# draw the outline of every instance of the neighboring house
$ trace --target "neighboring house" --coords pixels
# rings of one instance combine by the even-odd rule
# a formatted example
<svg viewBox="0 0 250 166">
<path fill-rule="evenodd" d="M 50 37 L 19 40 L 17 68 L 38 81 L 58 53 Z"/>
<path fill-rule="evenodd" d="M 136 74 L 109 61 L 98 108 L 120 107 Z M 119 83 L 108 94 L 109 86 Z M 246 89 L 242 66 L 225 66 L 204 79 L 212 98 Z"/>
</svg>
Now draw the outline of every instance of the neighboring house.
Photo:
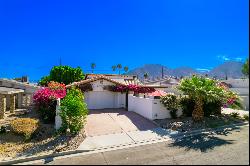
<svg viewBox="0 0 250 166">
<path fill-rule="evenodd" d="M 144 85 L 150 86 L 161 87 L 166 87 L 164 88 L 157 88 L 157 90 L 161 90 L 166 92 L 177 93 L 177 94 L 179 93 L 175 88 L 179 83 L 179 79 L 171 77 L 165 77 L 160 79 L 154 80 L 146 80 L 144 83 Z"/>
<path fill-rule="evenodd" d="M 14 80 L 0 78 L 0 119 L 3 118 L 6 111 L 10 111 L 12 114 L 16 108 L 20 108 L 30 106 L 28 105 L 32 104 L 32 98 L 33 94 L 39 87 L 35 85 L 31 84 L 30 84 L 27 82 L 21 82 Z"/>
<path fill-rule="evenodd" d="M 87 79 L 96 78 L 102 76 L 103 76 L 110 79 L 121 83 L 127 85 L 131 84 L 138 85 L 143 85 L 137 77 L 138 76 L 130 75 L 126 75 L 110 74 L 86 74 L 85 79 L 85 80 Z"/>
<path fill-rule="evenodd" d="M 239 94 L 239 95 L 242 99 L 243 100 L 243 104 L 246 110 L 249 110 L 249 79 L 230 79 L 226 80 L 222 80 L 222 82 L 227 83 L 229 88 L 233 91 Z"/>
<path fill-rule="evenodd" d="M 110 91 L 107 87 L 109 86 L 116 85 L 126 85 L 133 84 L 143 86 L 152 87 L 156 89 L 167 88 L 163 86 L 152 86 L 142 85 L 137 78 L 138 77 L 132 76 L 121 75 L 97 74 L 87 74 L 84 80 L 67 85 L 67 89 L 69 87 L 76 86 L 83 90 L 84 92 L 85 102 L 87 103 L 88 109 L 94 109 L 115 108 L 128 108 L 128 94 L 124 93 Z"/>
</svg>

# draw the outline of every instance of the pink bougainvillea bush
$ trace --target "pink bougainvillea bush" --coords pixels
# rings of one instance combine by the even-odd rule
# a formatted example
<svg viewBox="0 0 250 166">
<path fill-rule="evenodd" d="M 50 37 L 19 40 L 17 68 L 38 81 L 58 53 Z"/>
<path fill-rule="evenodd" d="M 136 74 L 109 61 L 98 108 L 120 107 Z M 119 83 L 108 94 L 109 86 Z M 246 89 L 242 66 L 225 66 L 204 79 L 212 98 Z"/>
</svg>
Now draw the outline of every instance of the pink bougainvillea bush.
<svg viewBox="0 0 250 166">
<path fill-rule="evenodd" d="M 55 116 L 56 103 L 56 99 L 60 98 L 64 98 L 66 95 L 66 88 L 64 84 L 61 84 L 53 81 L 48 84 L 48 87 L 43 87 L 35 92 L 33 96 L 33 100 L 35 105 L 36 110 L 40 113 L 42 119 L 46 122 L 54 122 Z"/>
<path fill-rule="evenodd" d="M 151 87 L 145 87 L 132 84 L 128 84 L 130 85 L 122 85 L 114 86 L 112 90 L 112 91 L 119 92 L 125 92 L 132 91 L 136 93 L 151 93 L 155 91 L 155 89 Z"/>
<path fill-rule="evenodd" d="M 226 85 L 222 82 L 220 82 L 219 81 L 218 86 L 223 89 L 225 94 L 225 98 L 222 104 L 224 108 L 240 109 L 243 109 L 243 105 L 241 104 L 241 100 L 239 96 L 234 92 L 233 92 L 228 88 L 230 87 Z"/>
</svg>

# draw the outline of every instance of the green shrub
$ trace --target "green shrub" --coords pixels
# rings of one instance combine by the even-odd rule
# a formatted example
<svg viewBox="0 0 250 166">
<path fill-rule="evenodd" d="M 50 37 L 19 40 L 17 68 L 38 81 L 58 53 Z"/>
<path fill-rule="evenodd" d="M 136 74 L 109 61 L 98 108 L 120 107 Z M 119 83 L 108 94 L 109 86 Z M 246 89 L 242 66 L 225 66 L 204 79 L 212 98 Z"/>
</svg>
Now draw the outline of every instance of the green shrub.
<svg viewBox="0 0 250 166">
<path fill-rule="evenodd" d="M 24 135 L 26 140 L 30 139 L 32 135 L 37 129 L 39 125 L 39 121 L 35 119 L 27 118 L 17 118 L 19 119 L 12 120 L 10 124 L 11 129 L 14 133 L 23 135 L 23 137 Z"/>
<path fill-rule="evenodd" d="M 221 114 L 221 109 L 222 105 L 221 101 L 209 101 L 211 102 L 205 101 L 203 104 L 204 116 L 207 117 L 211 116 L 212 115 L 216 115 Z M 182 106 L 183 114 L 184 116 L 191 117 L 194 109 L 195 104 L 195 100 L 185 96 L 183 97 L 181 97 L 180 102 L 181 108 Z"/>
<path fill-rule="evenodd" d="M 66 96 L 62 101 L 61 106 L 61 111 L 62 109 L 61 115 L 63 124 L 62 125 L 61 131 L 65 132 L 68 128 L 70 131 L 70 132 L 74 134 L 80 131 L 84 126 L 84 122 L 86 117 L 88 113 L 87 106 L 83 99 L 84 99 L 82 92 L 78 89 L 73 88 L 69 90 Z"/>
<path fill-rule="evenodd" d="M 172 94 L 168 94 L 166 95 L 161 97 L 160 101 L 170 112 L 171 117 L 174 119 L 178 118 L 177 117 L 177 112 L 180 106 L 179 103 L 179 101 L 176 95 Z"/>
<path fill-rule="evenodd" d="M 41 106 L 36 108 L 39 113 L 40 117 L 41 120 L 45 123 L 53 123 L 55 122 L 56 110 L 55 112 L 56 108 L 56 100 L 52 100 L 48 102 L 46 106 Z"/>
<path fill-rule="evenodd" d="M 204 114 L 205 117 L 208 117 L 212 115 L 220 115 L 221 113 L 222 104 L 221 101 L 213 101 L 211 102 L 205 102 L 203 106 Z"/>
<path fill-rule="evenodd" d="M 183 111 L 183 115 L 189 117 L 193 116 L 192 115 L 192 113 L 194 108 L 195 102 L 194 100 L 189 98 L 189 97 L 184 96 L 182 97 L 181 97 L 180 101 L 180 105 Z"/>
</svg>

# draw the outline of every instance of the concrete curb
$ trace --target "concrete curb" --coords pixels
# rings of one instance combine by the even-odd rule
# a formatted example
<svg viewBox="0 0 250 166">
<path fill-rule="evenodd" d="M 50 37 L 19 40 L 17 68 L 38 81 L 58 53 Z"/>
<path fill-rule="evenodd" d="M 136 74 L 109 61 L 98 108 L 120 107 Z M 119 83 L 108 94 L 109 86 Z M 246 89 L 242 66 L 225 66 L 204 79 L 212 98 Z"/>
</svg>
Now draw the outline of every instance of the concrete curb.
<svg viewBox="0 0 250 166">
<path fill-rule="evenodd" d="M 75 155 L 79 154 L 84 155 L 85 153 L 87 154 L 91 154 L 86 152 L 102 152 L 102 150 L 73 150 L 71 151 L 66 151 L 64 152 L 51 154 L 39 156 L 33 156 L 25 158 L 18 159 L 9 161 L 4 161 L 0 162 L 0 165 L 7 165 L 20 164 L 22 163 L 35 161 L 44 159 L 49 158 L 59 157 L 62 156 L 66 157 L 70 155 Z M 249 122 L 243 122 L 241 123 L 233 124 L 229 125 L 225 125 L 217 128 L 212 128 L 195 130 L 190 132 L 182 133 L 180 133 L 173 137 L 169 137 L 176 140 L 181 138 L 198 135 L 202 133 L 203 132 L 219 131 L 220 130 L 226 128 L 238 126 L 244 126 L 249 125 Z M 110 151 L 116 150 L 121 148 L 114 149 L 113 147 Z M 137 146 L 145 145 L 147 144 L 137 144 Z M 172 140 L 166 140 L 162 142 L 167 142 Z M 105 149 L 104 151 L 109 151 L 109 149 Z M 159 143 L 157 142 L 152 142 L 151 144 L 155 143 Z M 158 141 L 161 142 L 163 141 Z M 133 147 L 135 146 L 130 146 Z M 124 148 L 126 148 L 125 146 Z M 129 148 L 128 146 L 127 148 Z"/>
<path fill-rule="evenodd" d="M 12 165 L 14 164 L 27 162 L 31 161 L 40 160 L 46 158 L 54 157 L 58 157 L 66 155 L 70 155 L 79 153 L 88 152 L 92 150 L 70 150 L 72 151 L 68 151 L 56 153 L 49 154 L 38 156 L 25 157 L 9 161 L 2 161 L 1 160 L 0 165 Z"/>
</svg>

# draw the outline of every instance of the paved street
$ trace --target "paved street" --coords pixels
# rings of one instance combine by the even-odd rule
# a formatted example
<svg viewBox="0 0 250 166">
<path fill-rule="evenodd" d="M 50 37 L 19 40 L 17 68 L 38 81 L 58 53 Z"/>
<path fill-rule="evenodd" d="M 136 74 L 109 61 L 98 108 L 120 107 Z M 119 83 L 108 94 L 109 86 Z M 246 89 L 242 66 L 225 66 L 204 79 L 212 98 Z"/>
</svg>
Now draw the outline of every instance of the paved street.
<svg viewBox="0 0 250 166">
<path fill-rule="evenodd" d="M 64 158 L 52 158 L 41 161 L 34 163 L 25 163 L 28 164 L 87 164 L 157 164 L 226 164 L 249 164 L 249 126 L 245 126 L 241 127 L 237 127 L 232 129 L 226 129 L 219 131 L 215 133 L 202 133 L 204 134 L 184 138 L 180 140 L 173 142 L 165 142 L 147 145 L 124 149 L 91 154 Z"/>
</svg>

